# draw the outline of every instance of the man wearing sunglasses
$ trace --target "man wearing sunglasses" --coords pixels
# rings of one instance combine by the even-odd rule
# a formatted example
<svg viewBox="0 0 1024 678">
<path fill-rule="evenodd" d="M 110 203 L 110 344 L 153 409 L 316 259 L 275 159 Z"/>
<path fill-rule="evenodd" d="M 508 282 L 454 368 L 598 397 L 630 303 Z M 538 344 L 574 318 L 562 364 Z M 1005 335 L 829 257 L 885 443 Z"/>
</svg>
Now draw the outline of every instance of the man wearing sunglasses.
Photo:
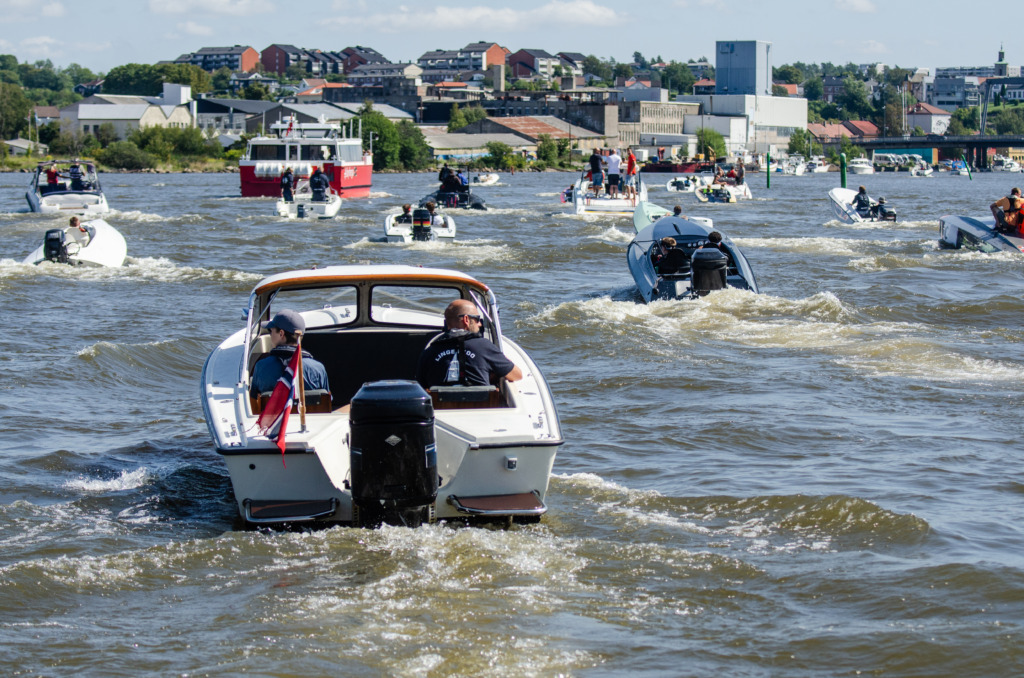
<svg viewBox="0 0 1024 678">
<path fill-rule="evenodd" d="M 495 384 L 502 378 L 512 381 L 521 380 L 523 375 L 521 369 L 511 361 L 489 340 L 482 336 L 484 327 L 483 320 L 475 304 L 468 300 L 458 298 L 445 309 L 445 331 L 434 338 L 426 347 L 421 355 L 417 372 L 417 379 L 424 388 L 447 385 L 486 385 Z"/>
</svg>

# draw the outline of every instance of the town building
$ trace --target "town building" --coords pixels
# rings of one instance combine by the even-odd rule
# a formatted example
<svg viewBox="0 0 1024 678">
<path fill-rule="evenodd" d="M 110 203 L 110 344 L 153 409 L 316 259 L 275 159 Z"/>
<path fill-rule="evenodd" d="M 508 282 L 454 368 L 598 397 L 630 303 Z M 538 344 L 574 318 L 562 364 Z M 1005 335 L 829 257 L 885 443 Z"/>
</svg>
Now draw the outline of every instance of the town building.
<svg viewBox="0 0 1024 678">
<path fill-rule="evenodd" d="M 134 130 L 151 126 L 173 127 L 182 128 L 195 126 L 195 101 L 191 98 L 191 86 L 164 83 L 162 96 L 156 97 L 97 94 L 62 108 L 60 112 L 62 125 L 83 133 L 95 134 L 101 125 L 111 124 L 119 138 L 124 139 Z"/>
<path fill-rule="evenodd" d="M 235 45 L 230 47 L 204 47 L 197 51 L 179 56 L 174 63 L 187 63 L 198 67 L 210 72 L 226 67 L 234 71 L 247 72 L 255 69 L 260 60 L 260 53 L 250 46 Z"/>
<path fill-rule="evenodd" d="M 385 57 L 375 50 L 371 48 L 358 45 L 354 47 L 347 47 L 339 53 L 343 58 L 343 71 L 346 75 L 359 66 L 369 64 L 377 64 L 390 63 Z"/>
<path fill-rule="evenodd" d="M 719 95 L 745 95 L 772 96 L 772 74 L 771 43 L 762 41 L 717 41 L 716 44 L 715 93 Z"/>
<path fill-rule="evenodd" d="M 920 127 L 926 134 L 944 134 L 949 126 L 952 116 L 950 112 L 924 102 L 920 102 L 906 109 L 906 120 L 908 131 Z"/>
<path fill-rule="evenodd" d="M 550 80 L 555 77 L 555 68 L 561 65 L 561 59 L 541 49 L 522 49 L 508 55 L 507 62 L 512 79 L 531 80 L 535 79 Z"/>
</svg>

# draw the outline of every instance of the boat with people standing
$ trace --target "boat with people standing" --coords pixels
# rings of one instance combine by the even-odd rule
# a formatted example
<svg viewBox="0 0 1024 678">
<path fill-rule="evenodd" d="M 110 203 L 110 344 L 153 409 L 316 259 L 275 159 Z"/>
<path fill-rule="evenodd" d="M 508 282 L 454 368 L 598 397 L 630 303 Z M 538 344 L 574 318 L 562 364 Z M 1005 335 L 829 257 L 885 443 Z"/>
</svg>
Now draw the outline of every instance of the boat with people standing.
<svg viewBox="0 0 1024 678">
<path fill-rule="evenodd" d="M 278 197 L 282 196 L 281 179 L 287 169 L 292 169 L 295 181 L 309 180 L 317 167 L 329 178 L 331 191 L 343 198 L 369 197 L 372 183 L 373 156 L 362 148 L 361 125 L 355 129 L 351 123 L 346 127 L 324 121 L 301 123 L 293 116 L 287 116 L 270 126 L 271 135 L 250 138 L 244 155 L 239 160 L 241 197 Z"/>
</svg>

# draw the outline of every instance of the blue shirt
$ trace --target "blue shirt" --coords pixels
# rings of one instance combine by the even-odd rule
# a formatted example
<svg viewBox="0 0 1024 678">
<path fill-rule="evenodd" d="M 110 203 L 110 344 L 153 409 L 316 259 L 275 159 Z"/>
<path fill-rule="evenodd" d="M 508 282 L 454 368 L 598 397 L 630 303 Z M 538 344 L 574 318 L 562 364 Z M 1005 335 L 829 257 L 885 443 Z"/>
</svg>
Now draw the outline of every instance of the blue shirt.
<svg viewBox="0 0 1024 678">
<path fill-rule="evenodd" d="M 291 345 L 284 345 L 274 349 L 266 356 L 258 361 L 253 370 L 251 392 L 256 395 L 267 392 L 272 392 L 278 380 L 284 372 L 285 366 L 294 354 L 295 346 Z M 304 386 L 305 391 L 316 390 L 330 390 L 327 373 L 323 364 L 316 360 L 308 352 L 303 351 L 302 362 Z"/>
</svg>

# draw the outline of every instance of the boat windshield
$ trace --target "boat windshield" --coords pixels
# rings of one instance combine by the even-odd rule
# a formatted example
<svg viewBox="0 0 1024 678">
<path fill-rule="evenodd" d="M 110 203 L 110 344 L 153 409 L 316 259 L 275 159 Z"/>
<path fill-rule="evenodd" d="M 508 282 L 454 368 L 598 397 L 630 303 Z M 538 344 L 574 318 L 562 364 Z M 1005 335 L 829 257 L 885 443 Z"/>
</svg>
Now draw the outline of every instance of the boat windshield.
<svg viewBox="0 0 1024 678">
<path fill-rule="evenodd" d="M 258 320 L 265 321 L 272 318 L 274 314 L 284 309 L 290 309 L 301 312 L 316 309 L 323 311 L 322 319 L 319 314 L 309 322 L 318 326 L 328 326 L 345 325 L 355 322 L 357 315 L 356 309 L 357 291 L 356 286 L 332 286 L 328 287 L 296 289 L 282 289 L 276 292 L 270 300 Z"/>
<path fill-rule="evenodd" d="M 383 285 L 377 285 L 371 289 L 370 317 L 377 323 L 436 327 L 443 323 L 444 310 L 451 302 L 461 296 L 459 290 L 449 287 L 438 287 Z"/>
</svg>

